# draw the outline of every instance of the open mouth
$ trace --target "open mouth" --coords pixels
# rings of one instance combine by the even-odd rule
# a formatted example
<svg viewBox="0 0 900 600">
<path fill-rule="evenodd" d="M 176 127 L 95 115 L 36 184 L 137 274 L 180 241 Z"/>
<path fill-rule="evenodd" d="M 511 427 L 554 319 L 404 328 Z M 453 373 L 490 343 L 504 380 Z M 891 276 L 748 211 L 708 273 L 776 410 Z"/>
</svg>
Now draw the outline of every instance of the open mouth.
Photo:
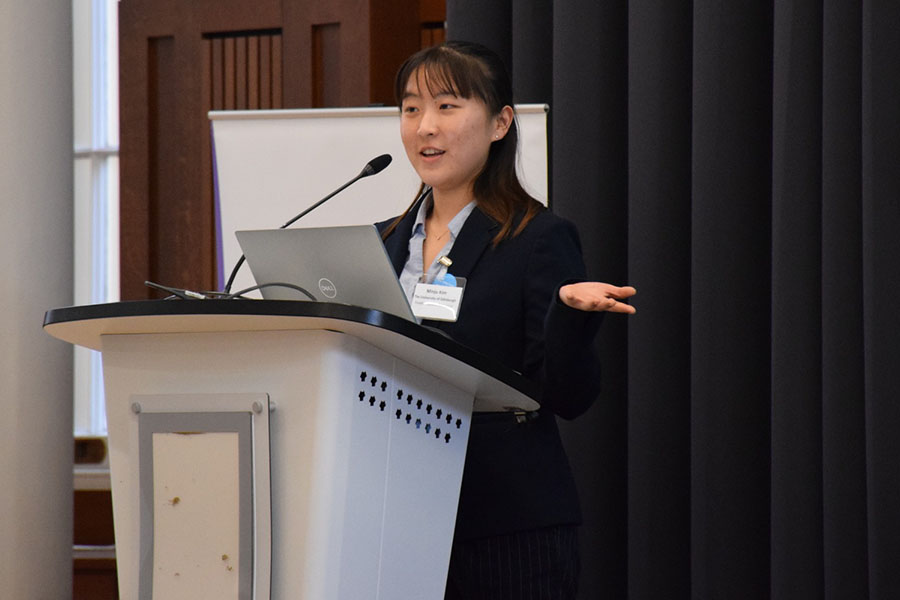
<svg viewBox="0 0 900 600">
<path fill-rule="evenodd" d="M 420 151 L 421 155 L 427 158 L 430 157 L 435 157 L 444 154 L 444 151 L 431 148 Z"/>
</svg>

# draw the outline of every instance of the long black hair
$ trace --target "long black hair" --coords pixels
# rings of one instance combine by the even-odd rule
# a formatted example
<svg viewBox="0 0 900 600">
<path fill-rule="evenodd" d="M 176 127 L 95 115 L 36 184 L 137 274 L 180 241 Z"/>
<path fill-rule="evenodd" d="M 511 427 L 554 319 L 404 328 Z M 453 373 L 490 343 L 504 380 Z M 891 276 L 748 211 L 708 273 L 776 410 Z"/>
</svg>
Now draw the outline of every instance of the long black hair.
<svg viewBox="0 0 900 600">
<path fill-rule="evenodd" d="M 447 93 L 467 99 L 476 98 L 484 102 L 491 116 L 497 116 L 505 106 L 513 107 L 512 85 L 508 72 L 499 56 L 487 47 L 475 43 L 459 41 L 449 41 L 420 51 L 408 58 L 398 70 L 395 80 L 395 99 L 400 107 L 410 79 L 421 71 L 424 84 L 432 95 Z M 531 219 L 544 207 L 523 188 L 516 172 L 516 161 L 518 146 L 517 122 L 514 117 L 506 135 L 499 140 L 492 142 L 484 168 L 474 181 L 473 190 L 478 207 L 486 214 L 502 226 L 494 239 L 494 244 L 520 233 Z M 387 237 L 412 208 L 412 204 L 402 215 L 385 230 L 383 236 Z"/>
</svg>

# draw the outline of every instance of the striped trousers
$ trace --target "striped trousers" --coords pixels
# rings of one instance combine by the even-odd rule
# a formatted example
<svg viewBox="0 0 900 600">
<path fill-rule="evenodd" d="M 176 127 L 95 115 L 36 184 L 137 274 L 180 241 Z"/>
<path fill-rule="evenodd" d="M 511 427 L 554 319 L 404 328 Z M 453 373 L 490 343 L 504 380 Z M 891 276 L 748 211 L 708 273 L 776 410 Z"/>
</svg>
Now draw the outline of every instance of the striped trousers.
<svg viewBox="0 0 900 600">
<path fill-rule="evenodd" d="M 580 565 L 578 547 L 577 526 L 567 525 L 457 543 L 453 543 L 445 600 L 572 600 L 576 598 Z"/>
</svg>

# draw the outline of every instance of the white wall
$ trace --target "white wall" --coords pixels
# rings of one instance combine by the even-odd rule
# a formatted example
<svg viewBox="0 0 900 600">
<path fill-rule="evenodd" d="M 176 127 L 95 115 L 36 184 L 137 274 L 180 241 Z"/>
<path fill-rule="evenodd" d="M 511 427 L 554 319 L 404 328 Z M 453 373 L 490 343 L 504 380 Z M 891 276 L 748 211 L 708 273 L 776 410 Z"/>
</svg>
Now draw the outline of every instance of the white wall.
<svg viewBox="0 0 900 600">
<path fill-rule="evenodd" d="M 0 0 L 0 257 L 0 274 L 6 287 L 0 297 L 0 598 L 60 600 L 71 597 L 72 503 L 72 350 L 42 332 L 41 325 L 45 309 L 72 303 L 72 4 L 55 0 Z"/>
</svg>

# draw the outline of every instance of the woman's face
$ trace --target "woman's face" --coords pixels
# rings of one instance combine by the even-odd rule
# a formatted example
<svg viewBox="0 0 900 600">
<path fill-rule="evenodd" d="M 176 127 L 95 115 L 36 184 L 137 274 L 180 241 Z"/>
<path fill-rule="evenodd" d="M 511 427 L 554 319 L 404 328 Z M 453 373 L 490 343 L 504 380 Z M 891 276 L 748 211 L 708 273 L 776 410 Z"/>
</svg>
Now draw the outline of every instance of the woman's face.
<svg viewBox="0 0 900 600">
<path fill-rule="evenodd" d="M 466 99 L 450 93 L 438 93 L 434 97 L 426 86 L 421 68 L 409 79 L 401 105 L 401 137 L 409 160 L 424 183 L 432 187 L 436 194 L 467 192 L 471 194 L 472 184 L 485 165 L 491 144 L 505 135 L 511 121 L 512 110 L 507 107 L 497 116 L 491 116 L 485 103 L 477 98 Z"/>
</svg>

